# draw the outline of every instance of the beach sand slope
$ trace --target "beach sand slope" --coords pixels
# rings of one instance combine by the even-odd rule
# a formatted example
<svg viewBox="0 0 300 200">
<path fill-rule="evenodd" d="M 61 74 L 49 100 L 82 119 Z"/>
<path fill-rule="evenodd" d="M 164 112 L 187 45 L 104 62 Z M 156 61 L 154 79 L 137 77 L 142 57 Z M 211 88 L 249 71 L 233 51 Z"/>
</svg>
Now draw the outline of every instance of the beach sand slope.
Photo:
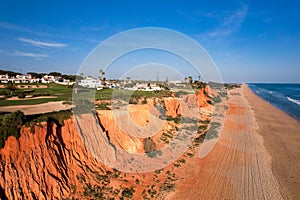
<svg viewBox="0 0 300 200">
<path fill-rule="evenodd" d="M 279 199 L 295 199 L 299 198 L 299 182 L 300 178 L 299 169 L 300 160 L 299 151 L 299 131 L 300 123 L 256 96 L 245 84 L 240 88 L 229 90 L 228 106 L 225 123 L 220 137 L 216 145 L 208 155 L 201 159 L 196 158 L 193 163 L 188 164 L 184 178 L 177 183 L 175 193 L 168 197 L 171 199 Z"/>
</svg>

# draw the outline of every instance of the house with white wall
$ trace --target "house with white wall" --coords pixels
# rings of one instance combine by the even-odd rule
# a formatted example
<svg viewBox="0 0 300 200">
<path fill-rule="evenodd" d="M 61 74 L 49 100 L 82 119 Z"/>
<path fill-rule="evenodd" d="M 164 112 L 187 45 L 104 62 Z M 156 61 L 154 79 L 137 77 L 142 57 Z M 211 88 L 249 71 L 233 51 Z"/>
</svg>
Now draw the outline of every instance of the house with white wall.
<svg viewBox="0 0 300 200">
<path fill-rule="evenodd" d="M 78 85 L 89 88 L 97 88 L 102 86 L 101 82 L 97 80 L 97 79 L 90 76 L 88 76 L 86 77 L 79 82 L 81 83 L 78 83 Z"/>
</svg>

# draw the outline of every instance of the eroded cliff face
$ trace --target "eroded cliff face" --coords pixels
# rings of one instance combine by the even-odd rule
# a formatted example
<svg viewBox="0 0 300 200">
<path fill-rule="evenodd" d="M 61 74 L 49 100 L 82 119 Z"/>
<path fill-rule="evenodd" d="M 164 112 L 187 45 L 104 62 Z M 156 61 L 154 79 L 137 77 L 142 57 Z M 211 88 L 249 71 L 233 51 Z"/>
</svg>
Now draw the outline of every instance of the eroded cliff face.
<svg viewBox="0 0 300 200">
<path fill-rule="evenodd" d="M 1 157 L 0 172 L 0 184 L 5 192 L 5 196 L 9 199 L 60 199 L 64 197 L 71 197 L 75 186 L 80 187 L 76 175 L 81 174 L 85 174 L 85 165 L 92 170 L 103 171 L 102 165 L 98 163 L 84 147 L 80 138 L 75 128 L 74 120 L 66 120 L 63 126 L 56 125 L 54 122 L 42 123 L 34 127 L 34 129 L 24 127 L 21 131 L 21 137 L 17 141 L 13 136 L 7 140 L 4 148 L 0 150 Z"/>
<path fill-rule="evenodd" d="M 153 108 L 152 104 L 149 103 L 145 105 L 134 105 L 129 111 L 129 117 L 114 115 L 113 110 L 105 111 L 98 111 L 97 115 L 82 116 L 82 120 L 74 119 L 65 120 L 63 127 L 54 121 L 50 121 L 36 124 L 31 127 L 22 127 L 19 140 L 9 136 L 4 148 L 0 150 L 0 195 L 1 199 L 68 199 L 72 198 L 87 199 L 93 198 L 90 194 L 104 195 L 112 197 L 120 197 L 122 189 L 136 185 L 136 192 L 132 197 L 141 198 L 143 192 L 148 190 L 148 182 L 156 177 L 160 182 L 156 182 L 158 189 L 166 183 L 160 180 L 168 179 L 166 175 L 158 175 L 153 173 L 143 174 L 136 174 L 130 178 L 126 178 L 126 174 L 121 173 L 111 169 L 95 158 L 95 155 L 99 154 L 99 149 L 104 157 L 109 162 L 114 159 L 120 159 L 121 155 L 116 154 L 115 149 L 120 148 L 130 153 L 139 153 L 144 151 L 143 139 L 137 137 L 139 133 L 143 133 L 143 127 L 151 124 L 150 129 L 162 133 L 176 129 L 175 123 L 171 122 L 166 123 L 165 121 L 158 118 L 151 118 L 148 111 L 152 112 L 154 116 L 160 113 Z M 207 94 L 211 94 L 210 90 L 206 88 L 199 91 L 198 95 L 189 95 L 179 98 L 172 97 L 164 99 L 166 115 L 175 117 L 183 114 L 184 106 L 191 105 L 197 106 L 208 109 L 212 106 L 206 102 L 210 99 Z M 168 185 L 177 179 L 174 173 L 173 178 L 167 181 Z M 130 126 L 128 120 L 133 121 L 140 126 Z M 159 136 L 152 137 L 159 147 Z M 101 148 L 96 149 L 86 148 L 99 145 Z M 125 133 L 130 131 L 137 135 L 129 135 Z M 91 120 L 99 125 L 90 125 Z M 76 127 L 84 127 L 85 132 L 79 129 Z M 122 130 L 121 126 L 127 130 Z"/>
</svg>

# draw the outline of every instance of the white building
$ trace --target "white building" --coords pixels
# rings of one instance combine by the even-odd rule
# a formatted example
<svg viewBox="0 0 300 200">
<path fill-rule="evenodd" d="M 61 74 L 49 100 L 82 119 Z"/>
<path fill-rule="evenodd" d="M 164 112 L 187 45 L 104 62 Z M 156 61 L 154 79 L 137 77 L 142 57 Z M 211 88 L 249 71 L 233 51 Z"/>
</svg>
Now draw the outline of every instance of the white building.
<svg viewBox="0 0 300 200">
<path fill-rule="evenodd" d="M 88 76 L 86 77 L 79 82 L 81 83 L 78 83 L 78 85 L 89 88 L 100 88 L 104 86 L 101 83 L 101 82 L 94 78 L 90 76 Z"/>
<path fill-rule="evenodd" d="M 0 74 L 0 83 L 7 83 L 9 78 L 8 74 Z"/>
<path fill-rule="evenodd" d="M 55 76 L 50 75 L 46 75 L 42 77 L 42 83 L 51 83 L 55 82 L 56 78 Z"/>
<path fill-rule="evenodd" d="M 23 80 L 28 80 L 32 79 L 32 76 L 29 74 L 24 74 L 20 75 L 16 75 L 16 78 L 20 80 L 20 81 Z"/>
</svg>

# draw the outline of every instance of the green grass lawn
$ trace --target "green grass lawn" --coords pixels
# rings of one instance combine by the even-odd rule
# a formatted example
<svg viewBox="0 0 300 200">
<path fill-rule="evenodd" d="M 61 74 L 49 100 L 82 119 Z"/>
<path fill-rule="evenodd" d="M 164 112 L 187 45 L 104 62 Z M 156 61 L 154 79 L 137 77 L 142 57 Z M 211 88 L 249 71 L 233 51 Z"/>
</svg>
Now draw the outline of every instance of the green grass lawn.
<svg viewBox="0 0 300 200">
<path fill-rule="evenodd" d="M 48 88 L 24 88 L 18 89 L 13 92 L 13 96 L 19 96 L 17 95 L 23 93 L 27 95 L 32 95 L 36 97 L 42 96 L 46 98 L 36 99 L 9 100 L 1 99 L 0 102 L 0 106 L 4 106 L 25 105 L 32 105 L 50 102 L 59 101 L 69 101 L 69 103 L 72 99 L 72 87 L 63 85 L 55 84 L 48 84 Z M 10 94 L 10 91 L 4 88 L 0 88 L 0 93 L 1 95 Z M 57 96 L 57 98 L 47 98 L 47 96 Z"/>
<path fill-rule="evenodd" d="M 24 105 L 33 105 L 45 103 L 49 102 L 60 101 L 60 99 L 58 98 L 45 98 L 41 99 L 37 99 L 21 100 L 0 100 L 0 107 L 3 106 L 7 106 Z"/>
<path fill-rule="evenodd" d="M 112 89 L 106 88 L 108 89 L 103 89 L 98 91 L 96 90 L 88 89 L 79 91 L 79 92 L 76 96 L 77 99 L 86 99 L 90 98 L 98 100 L 104 100 L 117 99 L 123 96 L 127 97 L 136 98 L 141 98 L 160 97 L 167 97 L 171 96 L 171 92 L 167 91 L 154 92 L 150 91 L 136 91 L 117 89 Z"/>
<path fill-rule="evenodd" d="M 41 96 L 46 97 L 41 99 L 15 100 L 10 100 L 0 99 L 0 106 L 26 105 L 31 105 L 44 103 L 48 102 L 59 101 L 71 102 L 72 100 L 73 88 L 69 86 L 62 85 L 56 84 L 49 84 L 47 88 L 26 88 L 18 89 L 13 92 L 13 96 L 18 96 L 18 94 L 25 93 L 26 95 Z M 151 92 L 153 91 L 134 91 L 114 89 L 116 90 L 107 88 L 102 90 L 98 91 L 94 89 L 79 89 L 75 99 L 95 100 L 93 99 L 100 100 L 109 100 L 113 98 L 116 99 L 116 96 L 112 96 L 114 95 L 135 98 L 140 99 L 138 98 L 161 97 L 167 97 L 171 95 L 171 92 L 167 91 Z M 6 89 L 0 89 L 0 95 L 10 94 L 10 91 Z M 47 96 L 55 96 L 58 98 L 47 98 Z"/>
</svg>

